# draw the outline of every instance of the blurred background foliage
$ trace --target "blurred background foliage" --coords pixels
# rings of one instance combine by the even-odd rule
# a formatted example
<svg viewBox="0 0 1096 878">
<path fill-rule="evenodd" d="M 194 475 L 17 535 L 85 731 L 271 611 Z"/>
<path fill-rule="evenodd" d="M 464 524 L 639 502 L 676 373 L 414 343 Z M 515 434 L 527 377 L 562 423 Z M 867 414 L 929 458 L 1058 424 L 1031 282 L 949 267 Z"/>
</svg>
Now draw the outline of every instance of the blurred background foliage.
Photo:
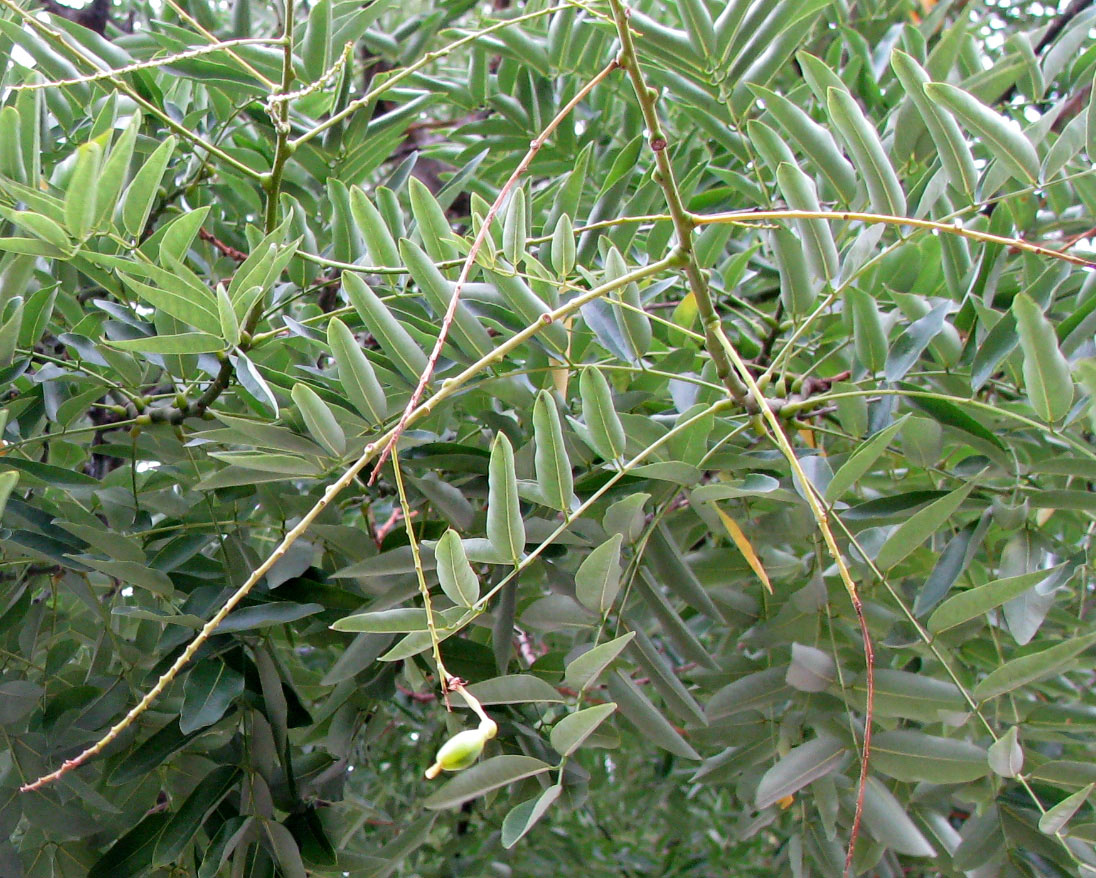
<svg viewBox="0 0 1096 878">
<path fill-rule="evenodd" d="M 856 808 L 868 670 L 857 618 L 805 498 L 819 497 L 863 602 L 875 659 L 874 737 L 853 872 L 868 875 L 1058 876 L 1096 874 L 1092 597 L 1096 279 L 1089 266 L 1096 211 L 1095 5 L 895 0 L 632 0 L 629 21 L 694 240 L 682 254 L 631 80 L 622 70 L 597 83 L 539 149 L 477 256 L 427 400 L 398 447 L 407 519 L 393 465 L 360 473 L 287 548 L 275 549 L 350 465 L 397 422 L 434 343 L 460 267 L 496 196 L 550 120 L 621 51 L 612 1 L 119 0 L 86 4 L 0 0 L 0 874 L 6 876 L 543 875 L 841 875 Z M 422 777 L 441 742 L 475 722 L 455 694 L 446 712 L 422 607 L 421 586 L 430 589 L 445 666 L 468 683 L 500 727 L 477 767 L 431 782 Z M 154 703 L 95 759 L 34 792 L 19 788 L 92 745 L 135 704 L 271 552 L 277 560 Z M 710 344 L 721 332 L 758 381 L 795 449 L 794 470 L 756 413 L 715 371 Z M 719 317 L 708 337 L 681 262 L 690 260 Z M 790 208 L 809 214 L 758 220 L 726 213 Z"/>
</svg>

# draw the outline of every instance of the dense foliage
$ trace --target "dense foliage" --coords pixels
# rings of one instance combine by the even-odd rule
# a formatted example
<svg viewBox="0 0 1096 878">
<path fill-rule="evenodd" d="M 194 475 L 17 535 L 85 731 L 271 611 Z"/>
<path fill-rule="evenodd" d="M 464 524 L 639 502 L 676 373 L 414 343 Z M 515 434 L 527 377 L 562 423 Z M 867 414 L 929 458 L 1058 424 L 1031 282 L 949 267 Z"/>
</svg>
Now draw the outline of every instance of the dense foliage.
<svg viewBox="0 0 1096 878">
<path fill-rule="evenodd" d="M 1092 595 L 1096 277 L 1089 263 L 1096 205 L 1095 6 L 1076 1 L 1056 10 L 955 2 L 799 0 L 419 0 L 121 0 L 91 3 L 81 22 L 59 4 L 0 0 L 0 875 L 13 876 L 593 875 L 841 875 L 861 799 L 856 875 L 1059 875 L 1096 874 Z M 462 773 L 423 778 L 441 744 L 476 722 L 454 674 L 492 717 L 443 753 L 445 767 L 483 755 Z M 375 470 L 445 325 L 449 336 L 394 456 Z M 85 760 L 31 791 L 19 789 L 92 747 Z"/>
</svg>

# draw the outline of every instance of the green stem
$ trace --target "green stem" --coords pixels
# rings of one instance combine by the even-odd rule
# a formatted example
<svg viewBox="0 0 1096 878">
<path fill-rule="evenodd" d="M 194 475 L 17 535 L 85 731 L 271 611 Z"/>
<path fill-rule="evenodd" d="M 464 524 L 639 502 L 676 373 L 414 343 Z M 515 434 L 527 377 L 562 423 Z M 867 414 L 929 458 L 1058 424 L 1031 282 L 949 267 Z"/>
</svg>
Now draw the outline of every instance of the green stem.
<svg viewBox="0 0 1096 878">
<path fill-rule="evenodd" d="M 663 191 L 682 254 L 684 272 L 697 305 L 706 340 L 706 347 L 715 365 L 717 375 L 733 399 L 742 404 L 746 397 L 745 388 L 735 375 L 718 339 L 720 324 L 707 282 L 693 250 L 693 232 L 697 221 L 685 208 L 667 151 L 668 141 L 656 108 L 658 92 L 646 84 L 628 22 L 629 12 L 622 0 L 609 0 L 621 46 L 618 62 L 628 73 L 646 125 L 648 143 L 655 155 L 656 167 L 655 179 Z"/>
</svg>

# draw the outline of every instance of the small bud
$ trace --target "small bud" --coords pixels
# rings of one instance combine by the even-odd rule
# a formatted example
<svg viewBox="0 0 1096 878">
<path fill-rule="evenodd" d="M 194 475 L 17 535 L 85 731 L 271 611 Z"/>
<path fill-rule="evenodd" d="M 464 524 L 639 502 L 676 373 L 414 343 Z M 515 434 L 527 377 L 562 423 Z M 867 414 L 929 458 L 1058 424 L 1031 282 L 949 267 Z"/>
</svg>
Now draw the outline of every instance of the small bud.
<svg viewBox="0 0 1096 878">
<path fill-rule="evenodd" d="M 463 731 L 453 736 L 438 750 L 434 763 L 426 770 L 425 775 L 428 779 L 434 779 L 442 771 L 459 771 L 472 765 L 480 755 L 486 742 L 497 734 L 497 725 L 489 719 L 482 720 L 478 728 Z"/>
</svg>

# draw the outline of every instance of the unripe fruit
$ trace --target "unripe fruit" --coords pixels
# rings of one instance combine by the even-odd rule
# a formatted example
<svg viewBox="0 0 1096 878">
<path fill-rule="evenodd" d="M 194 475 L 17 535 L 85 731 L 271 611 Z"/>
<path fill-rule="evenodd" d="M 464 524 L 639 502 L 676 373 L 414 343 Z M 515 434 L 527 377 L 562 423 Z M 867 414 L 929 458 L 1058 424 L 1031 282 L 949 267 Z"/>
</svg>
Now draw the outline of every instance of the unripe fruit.
<svg viewBox="0 0 1096 878">
<path fill-rule="evenodd" d="M 438 751 L 433 765 L 425 771 L 425 776 L 429 779 L 433 779 L 442 771 L 459 771 L 472 765 L 480 755 L 486 742 L 497 734 L 497 725 L 489 719 L 481 722 L 478 728 L 463 731 L 450 738 Z"/>
</svg>

